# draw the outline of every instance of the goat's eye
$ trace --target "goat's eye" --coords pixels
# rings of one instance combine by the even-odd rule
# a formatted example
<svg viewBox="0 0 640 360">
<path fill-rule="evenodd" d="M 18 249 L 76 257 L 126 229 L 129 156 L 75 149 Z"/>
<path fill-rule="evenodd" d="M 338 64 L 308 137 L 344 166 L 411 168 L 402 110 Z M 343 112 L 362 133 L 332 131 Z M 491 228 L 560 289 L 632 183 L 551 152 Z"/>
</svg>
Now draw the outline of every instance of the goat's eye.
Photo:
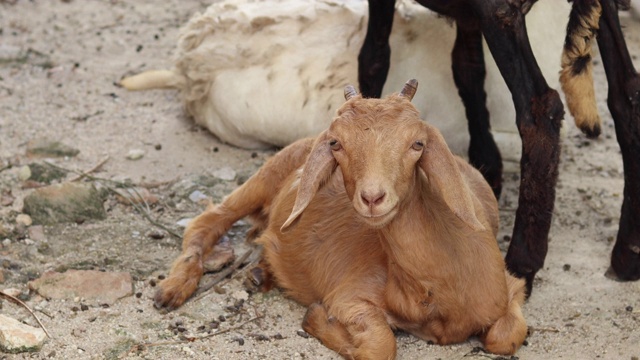
<svg viewBox="0 0 640 360">
<path fill-rule="evenodd" d="M 412 145 L 412 149 L 417 151 L 421 151 L 423 149 L 424 145 L 424 143 L 422 141 L 418 140 L 419 141 L 415 141 Z"/>
<path fill-rule="evenodd" d="M 330 140 L 329 143 L 331 150 L 336 151 L 340 150 L 341 148 L 341 144 L 336 140 Z"/>
</svg>

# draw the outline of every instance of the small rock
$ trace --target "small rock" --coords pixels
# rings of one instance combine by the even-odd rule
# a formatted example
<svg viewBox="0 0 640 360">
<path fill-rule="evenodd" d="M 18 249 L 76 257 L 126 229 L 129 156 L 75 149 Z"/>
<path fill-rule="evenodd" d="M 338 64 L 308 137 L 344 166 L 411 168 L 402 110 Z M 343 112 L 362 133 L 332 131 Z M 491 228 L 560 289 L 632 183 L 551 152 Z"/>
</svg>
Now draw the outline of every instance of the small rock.
<svg viewBox="0 0 640 360">
<path fill-rule="evenodd" d="M 189 198 L 193 203 L 197 203 L 203 200 L 206 200 L 207 198 L 206 194 L 205 194 L 198 190 L 196 190 L 189 195 Z"/>
<path fill-rule="evenodd" d="M 54 181 L 62 179 L 66 177 L 66 172 L 60 169 L 49 166 L 36 163 L 31 163 L 28 167 L 30 170 L 30 176 L 23 180 L 32 180 L 36 182 L 41 183 L 49 184 Z"/>
<path fill-rule="evenodd" d="M 4 206 L 8 206 L 12 205 L 15 200 L 15 199 L 11 194 L 5 193 L 1 195 L 0 196 L 0 205 Z"/>
<path fill-rule="evenodd" d="M 194 219 L 191 218 L 184 218 L 180 220 L 175 224 L 181 227 L 187 227 L 189 223 Z"/>
<path fill-rule="evenodd" d="M 46 240 L 46 237 L 44 233 L 44 227 L 41 225 L 35 225 L 28 228 L 28 234 L 29 238 L 33 240 L 38 242 L 42 242 Z"/>
<path fill-rule="evenodd" d="M 31 216 L 35 224 L 50 224 L 66 222 L 75 222 L 84 221 L 90 219 L 102 219 L 106 218 L 106 213 L 103 206 L 103 199 L 99 192 L 94 186 L 77 183 L 64 183 L 44 187 L 36 189 L 24 199 L 24 206 L 23 211 Z"/>
<path fill-rule="evenodd" d="M 18 172 L 18 177 L 21 181 L 25 181 L 29 179 L 31 176 L 31 171 L 30 167 L 25 165 L 26 166 L 21 167 Z"/>
<path fill-rule="evenodd" d="M 53 157 L 73 157 L 77 155 L 80 151 L 61 143 L 57 141 L 53 141 L 45 139 L 39 139 L 31 141 L 27 144 L 27 155 L 30 156 Z"/>
<path fill-rule="evenodd" d="M 45 273 L 38 279 L 29 282 L 29 288 L 36 291 L 45 298 L 66 299 L 82 298 L 104 304 L 112 304 L 119 299 L 133 294 L 133 284 L 131 274 L 123 272 L 104 272 L 92 270 L 68 270 L 67 272 L 61 273 L 50 271 Z"/>
<path fill-rule="evenodd" d="M 11 243 L 12 243 L 10 239 L 6 238 L 2 241 L 2 245 L 5 247 L 11 245 Z"/>
<path fill-rule="evenodd" d="M 130 205 L 132 203 L 137 204 L 141 204 L 145 203 L 150 205 L 155 204 L 159 201 L 158 197 L 150 192 L 148 189 L 140 187 L 133 187 L 135 188 L 119 189 L 117 191 L 117 198 L 118 202 L 126 205 Z"/>
<path fill-rule="evenodd" d="M 16 297 L 17 298 L 21 295 L 22 291 L 20 289 L 14 288 L 5 288 L 7 289 L 3 289 L 2 292 L 10 296 Z"/>
<path fill-rule="evenodd" d="M 31 217 L 29 215 L 25 214 L 18 214 L 16 218 L 16 223 L 21 224 L 25 225 L 23 226 L 28 226 L 32 225 L 33 221 Z"/>
<path fill-rule="evenodd" d="M 141 149 L 132 149 L 127 153 L 126 158 L 129 160 L 138 160 L 142 158 L 145 154 L 145 151 Z"/>
<path fill-rule="evenodd" d="M 213 172 L 213 176 L 222 180 L 229 181 L 231 181 L 235 179 L 236 175 L 236 173 L 232 168 L 228 167 L 223 167 Z"/>
<path fill-rule="evenodd" d="M 24 324 L 12 318 L 0 314 L 0 347 L 3 351 L 11 353 L 34 352 L 40 350 L 46 338 L 45 332 L 41 329 Z"/>
<path fill-rule="evenodd" d="M 0 224 L 0 238 L 5 238 L 9 236 L 10 236 L 11 231 L 5 227 L 3 223 L 1 221 Z"/>
<path fill-rule="evenodd" d="M 231 296 L 235 299 L 237 300 L 241 300 L 245 301 L 248 300 L 249 296 L 249 295 L 246 291 L 242 290 L 238 290 L 238 291 L 233 292 Z"/>
</svg>

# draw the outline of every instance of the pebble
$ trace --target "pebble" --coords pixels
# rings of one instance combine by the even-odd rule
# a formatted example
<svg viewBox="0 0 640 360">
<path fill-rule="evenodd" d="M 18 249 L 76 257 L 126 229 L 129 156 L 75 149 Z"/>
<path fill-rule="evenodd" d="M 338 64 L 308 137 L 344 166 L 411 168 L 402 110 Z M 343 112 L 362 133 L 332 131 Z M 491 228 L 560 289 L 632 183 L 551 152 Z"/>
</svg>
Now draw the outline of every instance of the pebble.
<svg viewBox="0 0 640 360">
<path fill-rule="evenodd" d="M 26 225 L 24 226 L 28 226 L 32 225 L 33 221 L 31 217 L 29 215 L 25 214 L 18 214 L 16 218 L 16 223 Z"/>
<path fill-rule="evenodd" d="M 229 167 L 223 167 L 213 172 L 213 176 L 214 176 L 219 179 L 227 181 L 231 181 L 235 179 L 236 177 L 236 171 Z"/>
<path fill-rule="evenodd" d="M 138 160 L 142 158 L 145 154 L 145 151 L 141 149 L 132 149 L 127 153 L 126 158 L 126 159 L 131 160 Z"/>
<path fill-rule="evenodd" d="M 11 245 L 12 241 L 10 239 L 6 238 L 2 241 L 2 245 L 6 247 L 7 246 Z"/>
<path fill-rule="evenodd" d="M 237 300 L 242 300 L 247 301 L 249 297 L 249 295 L 247 292 L 243 290 L 238 290 L 240 291 L 236 291 L 231 294 L 232 297 Z"/>
<path fill-rule="evenodd" d="M 31 176 L 31 170 L 29 166 L 27 165 L 25 165 L 20 168 L 18 172 L 18 176 L 21 181 L 25 181 L 29 179 Z"/>
<path fill-rule="evenodd" d="M 181 227 L 187 227 L 190 222 L 191 222 L 192 218 L 184 218 L 180 220 L 175 224 Z"/>
<path fill-rule="evenodd" d="M 190 202 L 191 200 L 193 203 L 197 203 L 203 200 L 205 200 L 207 199 L 207 195 L 198 190 L 197 190 L 193 192 L 189 195 Z"/>
<path fill-rule="evenodd" d="M 46 186 L 36 189 L 24 198 L 24 203 L 23 212 L 30 215 L 34 224 L 51 224 L 67 222 L 76 222 L 92 219 L 102 219 L 106 218 L 106 212 L 103 205 L 104 200 L 99 192 L 93 185 L 80 183 L 67 183 Z"/>
<path fill-rule="evenodd" d="M 44 233 L 44 227 L 41 225 L 35 225 L 28 228 L 28 235 L 30 239 L 37 242 L 41 242 L 46 241 L 46 237 Z"/>
</svg>

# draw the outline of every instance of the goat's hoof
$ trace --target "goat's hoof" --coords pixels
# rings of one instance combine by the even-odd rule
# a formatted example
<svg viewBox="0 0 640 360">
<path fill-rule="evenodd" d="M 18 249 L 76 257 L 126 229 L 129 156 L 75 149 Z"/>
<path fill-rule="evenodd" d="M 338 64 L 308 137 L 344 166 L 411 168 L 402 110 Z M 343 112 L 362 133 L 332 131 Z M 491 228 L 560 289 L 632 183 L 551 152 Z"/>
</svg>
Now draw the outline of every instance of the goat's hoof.
<svg viewBox="0 0 640 360">
<path fill-rule="evenodd" d="M 199 279 L 176 277 L 169 277 L 161 282 L 157 291 L 154 297 L 154 306 L 158 309 L 163 309 L 167 311 L 173 310 L 179 307 L 193 294 L 197 287 Z"/>
<path fill-rule="evenodd" d="M 601 133 L 601 128 L 600 124 L 596 123 L 591 125 L 587 124 L 583 124 L 579 126 L 580 130 L 590 139 L 597 139 Z"/>
</svg>

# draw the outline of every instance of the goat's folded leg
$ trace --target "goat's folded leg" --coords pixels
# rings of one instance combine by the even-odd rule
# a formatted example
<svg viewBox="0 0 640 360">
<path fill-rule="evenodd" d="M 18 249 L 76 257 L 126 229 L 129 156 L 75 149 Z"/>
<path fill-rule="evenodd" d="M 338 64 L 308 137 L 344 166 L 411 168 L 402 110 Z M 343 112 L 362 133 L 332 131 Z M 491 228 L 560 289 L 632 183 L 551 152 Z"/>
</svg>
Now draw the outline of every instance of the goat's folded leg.
<svg viewBox="0 0 640 360">
<path fill-rule="evenodd" d="M 615 0 L 604 0 L 602 4 L 602 13 L 599 24 L 598 39 L 598 44 L 609 84 L 608 105 L 615 123 L 616 134 L 623 158 L 625 184 L 624 189 L 624 196 L 617 239 L 612 252 L 611 265 L 617 276 L 620 280 L 640 280 L 640 77 L 634 67 L 624 40 L 617 13 L 617 6 Z"/>
<path fill-rule="evenodd" d="M 491 187 L 498 199 L 502 188 L 502 159 L 498 148 L 490 131 L 490 115 L 486 106 L 486 94 L 484 88 L 486 73 L 482 43 L 482 33 L 479 27 L 473 23 L 457 22 L 457 33 L 452 55 L 452 67 L 454 80 L 461 98 L 465 107 L 470 137 L 470 141 L 468 153 L 470 163 L 481 172 Z"/>
<path fill-rule="evenodd" d="M 477 0 L 474 5 L 480 13 L 481 25 L 484 36 L 503 77 L 512 94 L 516 112 L 516 121 L 522 140 L 521 177 L 518 206 L 512 239 L 506 258 L 507 265 L 510 271 L 519 277 L 525 278 L 530 293 L 535 275 L 543 265 L 548 245 L 548 238 L 555 198 L 555 187 L 558 175 L 558 168 L 560 149 L 560 127 L 564 112 L 562 103 L 557 92 L 549 88 L 537 64 L 529 43 L 525 27 L 523 10 L 520 2 L 500 1 L 489 2 Z"/>
<path fill-rule="evenodd" d="M 349 314 L 349 320 L 342 321 L 328 313 L 327 309 L 323 304 L 315 303 L 310 305 L 303 321 L 303 330 L 320 340 L 327 347 L 337 352 L 346 359 L 388 360 L 395 359 L 396 351 L 396 344 L 394 335 L 381 310 L 367 303 L 355 304 L 340 304 L 345 311 L 341 314 Z"/>
<path fill-rule="evenodd" d="M 507 312 L 493 324 L 489 328 L 482 336 L 482 340 L 487 350 L 495 354 L 508 355 L 514 354 L 523 343 L 527 334 L 527 327 L 526 322 L 521 311 L 521 307 L 525 300 L 525 285 L 523 280 L 516 278 L 505 272 L 507 279 L 508 292 L 509 300 Z"/>
<path fill-rule="evenodd" d="M 260 170 L 245 183 L 237 189 L 221 204 L 217 206 L 211 206 L 191 222 L 185 231 L 182 247 L 182 253 L 175 261 L 168 277 L 160 283 L 154 299 L 155 307 L 170 310 L 175 309 L 181 305 L 193 294 L 203 274 L 203 261 L 209 254 L 219 239 L 237 220 L 252 214 L 257 218 L 265 221 L 266 215 L 261 212 L 267 209 L 285 178 L 303 164 L 311 148 L 314 139 L 304 139 L 291 144 L 266 162 Z"/>
<path fill-rule="evenodd" d="M 193 220 L 186 229 L 183 241 L 183 249 L 181 254 L 175 261 L 168 277 L 160 283 L 154 299 L 154 305 L 158 308 L 164 308 L 171 311 L 183 304 L 193 293 L 196 289 L 204 271 L 203 261 L 208 256 L 219 239 L 232 225 L 236 221 L 246 215 L 226 209 L 224 205 L 216 206 L 210 205 L 208 209 Z"/>
</svg>

